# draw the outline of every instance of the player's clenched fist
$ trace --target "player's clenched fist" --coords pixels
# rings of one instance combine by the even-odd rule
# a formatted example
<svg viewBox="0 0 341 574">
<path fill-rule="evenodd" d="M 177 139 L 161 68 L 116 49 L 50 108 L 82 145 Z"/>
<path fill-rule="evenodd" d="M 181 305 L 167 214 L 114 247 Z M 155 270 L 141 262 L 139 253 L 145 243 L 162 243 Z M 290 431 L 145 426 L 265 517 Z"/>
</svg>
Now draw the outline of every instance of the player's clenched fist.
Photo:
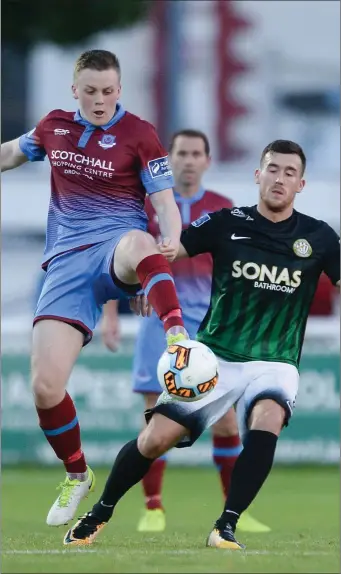
<svg viewBox="0 0 341 574">
<path fill-rule="evenodd" d="M 160 251 L 166 258 L 169 262 L 173 262 L 178 252 L 179 246 L 180 245 L 175 246 L 171 239 L 167 237 L 165 237 L 158 245 L 158 247 Z"/>
</svg>

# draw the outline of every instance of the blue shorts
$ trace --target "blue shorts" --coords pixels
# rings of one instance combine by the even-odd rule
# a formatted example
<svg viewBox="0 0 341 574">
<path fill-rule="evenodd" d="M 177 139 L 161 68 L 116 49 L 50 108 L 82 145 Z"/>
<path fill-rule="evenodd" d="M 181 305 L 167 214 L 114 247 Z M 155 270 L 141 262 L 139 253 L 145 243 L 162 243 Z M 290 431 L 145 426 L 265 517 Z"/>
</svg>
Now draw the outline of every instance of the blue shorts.
<svg viewBox="0 0 341 574">
<path fill-rule="evenodd" d="M 85 334 L 85 345 L 91 340 L 94 329 L 100 317 L 103 305 L 109 300 L 116 299 L 128 294 L 133 295 L 141 288 L 140 284 L 127 286 L 111 276 L 111 263 L 115 249 L 124 232 L 113 239 L 98 243 L 84 249 L 71 251 L 55 256 L 48 265 L 45 279 L 37 305 L 34 317 L 34 323 L 44 319 L 56 319 L 70 324 Z"/>
<path fill-rule="evenodd" d="M 150 318 L 141 318 L 141 324 L 136 341 L 133 365 L 133 391 L 140 393 L 153 393 L 160 394 L 162 391 L 157 378 L 157 365 L 159 359 L 166 348 L 166 342 L 164 329 L 162 323 L 155 313 Z M 184 314 L 184 323 L 191 339 L 195 339 L 195 337 L 201 321 L 186 320 L 186 316 Z"/>
</svg>

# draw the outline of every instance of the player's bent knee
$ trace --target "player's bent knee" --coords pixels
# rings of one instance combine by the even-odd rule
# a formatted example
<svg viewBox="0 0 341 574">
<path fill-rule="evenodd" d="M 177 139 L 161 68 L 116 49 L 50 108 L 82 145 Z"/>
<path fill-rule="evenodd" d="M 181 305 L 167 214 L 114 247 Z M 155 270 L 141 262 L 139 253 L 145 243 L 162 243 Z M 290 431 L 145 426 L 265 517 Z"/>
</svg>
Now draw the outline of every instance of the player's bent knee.
<svg viewBox="0 0 341 574">
<path fill-rule="evenodd" d="M 155 240 L 149 233 L 139 230 L 133 230 L 124 235 L 119 242 L 116 248 L 112 262 L 112 273 L 121 281 L 128 284 L 138 283 L 138 279 L 135 271 L 140 262 L 146 257 L 150 255 L 159 253 Z"/>
<path fill-rule="evenodd" d="M 255 403 L 249 417 L 249 430 L 261 430 L 271 432 L 279 436 L 285 422 L 286 414 L 284 407 L 273 399 L 261 399 Z"/>
<path fill-rule="evenodd" d="M 158 252 L 155 240 L 149 233 L 139 230 L 133 230 L 124 235 L 124 236 L 120 241 L 116 248 L 114 262 L 114 269 L 116 273 L 116 268 L 121 262 L 122 257 L 125 262 L 128 262 L 132 269 L 135 269 L 142 259 L 147 256 Z"/>
<path fill-rule="evenodd" d="M 63 400 L 65 393 L 65 384 L 58 384 L 52 375 L 42 371 L 38 370 L 32 373 L 32 389 L 36 405 L 41 408 L 51 408 L 57 405 Z"/>
<path fill-rule="evenodd" d="M 67 376 L 63 376 L 62 370 L 57 370 L 49 361 L 35 355 L 32 356 L 31 371 L 32 390 L 36 405 L 41 408 L 52 408 L 62 401 L 65 395 L 65 391 L 67 380 Z"/>
<path fill-rule="evenodd" d="M 187 432 L 185 428 L 179 424 L 161 414 L 155 413 L 151 419 L 148 425 L 140 434 L 138 438 L 138 447 L 141 453 L 147 458 L 155 459 L 161 456 L 176 444 Z"/>
</svg>

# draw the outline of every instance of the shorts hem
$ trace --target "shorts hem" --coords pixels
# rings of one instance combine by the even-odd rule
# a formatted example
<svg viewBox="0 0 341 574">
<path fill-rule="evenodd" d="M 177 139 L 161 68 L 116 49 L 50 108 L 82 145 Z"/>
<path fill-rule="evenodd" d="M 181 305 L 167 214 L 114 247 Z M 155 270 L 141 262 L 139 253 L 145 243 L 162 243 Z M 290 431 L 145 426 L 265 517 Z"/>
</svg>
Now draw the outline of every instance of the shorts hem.
<svg viewBox="0 0 341 574">
<path fill-rule="evenodd" d="M 126 233 L 127 233 L 132 230 L 125 231 L 118 237 L 112 252 L 107 260 L 108 265 L 107 270 L 110 277 L 116 287 L 121 290 L 127 295 L 133 297 L 142 289 L 141 283 L 133 284 L 127 284 L 121 281 L 116 275 L 114 271 L 114 267 L 113 263 L 116 249 L 119 243 Z"/>
<path fill-rule="evenodd" d="M 87 327 L 84 323 L 80 321 L 55 315 L 39 315 L 34 318 L 33 323 L 33 328 L 37 322 L 44 320 L 54 320 L 66 323 L 72 326 L 79 331 L 83 333 L 84 337 L 84 341 L 83 346 L 86 346 L 92 340 L 93 334 L 92 330 Z"/>
<path fill-rule="evenodd" d="M 171 405 L 161 404 L 151 409 L 147 409 L 144 414 L 147 425 L 155 413 L 161 414 L 177 423 L 186 428 L 189 432 L 189 437 L 186 437 L 176 444 L 174 448 L 184 448 L 192 446 L 200 436 L 205 428 L 200 426 L 195 422 L 191 424 L 189 420 L 188 415 L 182 415 L 178 412 L 174 412 L 174 410 L 170 409 Z"/>
<path fill-rule="evenodd" d="M 256 404 L 258 402 L 262 400 L 272 400 L 278 404 L 284 409 L 285 413 L 285 418 L 283 423 L 283 427 L 287 427 L 289 425 L 289 421 L 293 413 L 291 408 L 290 408 L 288 403 L 283 397 L 278 394 L 274 392 L 265 391 L 265 392 L 259 394 L 255 396 L 247 408 L 245 416 L 246 426 L 248 425 L 248 420 L 252 410 Z"/>
</svg>

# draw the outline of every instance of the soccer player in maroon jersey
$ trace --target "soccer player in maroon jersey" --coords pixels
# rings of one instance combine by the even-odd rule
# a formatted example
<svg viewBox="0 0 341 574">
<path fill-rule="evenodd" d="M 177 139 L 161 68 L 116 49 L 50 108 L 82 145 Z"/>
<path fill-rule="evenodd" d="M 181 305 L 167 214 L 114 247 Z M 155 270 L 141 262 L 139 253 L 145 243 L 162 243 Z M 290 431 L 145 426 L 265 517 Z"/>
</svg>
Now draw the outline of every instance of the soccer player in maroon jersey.
<svg viewBox="0 0 341 574">
<path fill-rule="evenodd" d="M 28 161 L 42 161 L 48 156 L 51 166 L 51 193 L 43 267 L 47 273 L 34 316 L 32 359 L 32 379 L 34 398 L 40 426 L 57 457 L 63 461 L 67 474 L 59 495 L 47 516 L 47 525 L 56 526 L 69 522 L 74 516 L 80 500 L 94 489 L 94 472 L 87 466 L 81 445 L 79 424 L 74 403 L 65 389 L 74 364 L 83 346 L 90 341 L 104 303 L 119 296 L 123 291 L 133 296 L 143 288 L 162 322 L 169 344 L 187 337 L 169 263 L 177 254 L 181 229 L 181 217 L 173 195 L 173 179 L 166 152 L 162 146 L 152 125 L 125 110 L 119 102 L 121 87 L 119 61 L 113 53 L 103 50 L 92 50 L 82 54 L 76 62 L 72 90 L 79 107 L 77 113 L 55 110 L 46 115 L 31 132 L 1 146 L 1 171 L 13 169 Z M 146 192 L 158 216 L 163 244 L 167 249 L 167 256 L 162 255 L 154 239 L 147 231 L 147 217 L 143 208 Z"/>
<path fill-rule="evenodd" d="M 175 183 L 175 196 L 182 218 L 183 229 L 207 213 L 233 207 L 231 200 L 203 187 L 202 177 L 210 164 L 210 148 L 207 136 L 200 131 L 184 129 L 177 132 L 172 136 L 169 151 L 169 155 Z M 194 258 L 188 258 L 172 263 L 172 270 L 186 328 L 191 339 L 195 339 L 197 332 L 209 306 L 212 280 L 212 256 L 206 253 Z M 163 336 L 162 323 L 154 312 L 151 317 L 143 319 L 137 338 L 134 356 L 133 377 L 133 391 L 143 395 L 146 409 L 153 409 L 162 390 L 157 379 L 157 363 L 163 351 Z M 234 463 L 242 449 L 235 413 L 233 407 L 212 428 L 213 460 L 219 472 L 224 496 L 227 497 Z M 142 482 L 145 498 L 146 509 L 138 525 L 138 530 L 152 532 L 165 530 L 166 518 L 162 501 L 162 491 L 163 477 L 168 458 L 164 456 L 155 460 Z M 117 301 L 109 301 L 104 307 L 104 319 L 102 323 L 103 340 L 110 350 L 115 350 L 117 343 L 118 324 Z M 238 526 L 241 531 L 256 532 L 268 532 L 270 528 L 245 512 L 239 521 Z M 145 206 L 149 222 L 148 231 L 159 241 L 160 229 L 157 214 L 148 198 Z"/>
</svg>

